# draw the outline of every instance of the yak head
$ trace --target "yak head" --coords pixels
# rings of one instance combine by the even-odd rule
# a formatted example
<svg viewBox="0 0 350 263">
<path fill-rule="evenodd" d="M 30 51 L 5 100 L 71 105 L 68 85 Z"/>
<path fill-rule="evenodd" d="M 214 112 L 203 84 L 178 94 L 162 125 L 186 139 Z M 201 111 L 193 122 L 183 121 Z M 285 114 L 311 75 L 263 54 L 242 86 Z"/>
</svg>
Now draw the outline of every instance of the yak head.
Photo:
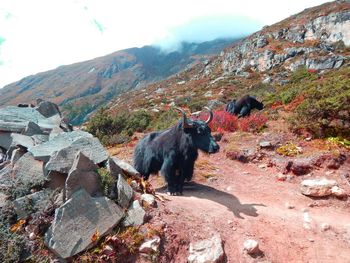
<svg viewBox="0 0 350 263">
<path fill-rule="evenodd" d="M 175 108 L 183 114 L 182 122 L 183 132 L 184 132 L 191 137 L 194 144 L 197 148 L 207 153 L 214 153 L 218 152 L 220 148 L 211 134 L 211 130 L 208 125 L 212 121 L 213 117 L 213 112 L 207 107 L 204 108 L 209 111 L 210 115 L 206 121 L 198 120 L 190 120 L 186 117 L 186 113 L 180 108 Z"/>
<path fill-rule="evenodd" d="M 259 110 L 262 110 L 264 106 L 263 103 L 258 101 L 255 97 L 251 96 L 250 95 L 251 100 L 252 108 L 255 108 Z"/>
</svg>

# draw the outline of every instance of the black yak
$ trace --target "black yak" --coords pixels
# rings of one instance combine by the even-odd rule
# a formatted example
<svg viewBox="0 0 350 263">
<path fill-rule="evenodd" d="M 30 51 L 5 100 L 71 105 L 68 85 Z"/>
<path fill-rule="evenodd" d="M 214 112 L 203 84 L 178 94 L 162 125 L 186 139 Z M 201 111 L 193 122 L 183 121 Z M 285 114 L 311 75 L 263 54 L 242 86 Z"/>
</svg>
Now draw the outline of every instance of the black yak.
<svg viewBox="0 0 350 263">
<path fill-rule="evenodd" d="M 252 109 L 256 109 L 261 110 L 263 109 L 263 103 L 259 102 L 255 97 L 248 95 L 247 95 L 238 100 L 239 101 L 233 100 L 226 105 L 226 111 L 234 115 L 238 115 L 239 119 L 241 117 L 249 116 Z"/>
<path fill-rule="evenodd" d="M 183 190 L 183 185 L 185 180 L 191 180 L 193 175 L 194 164 L 198 156 L 198 149 L 208 153 L 215 153 L 219 151 L 219 146 L 212 137 L 210 129 L 207 124 L 213 119 L 213 112 L 208 108 L 210 114 L 207 121 L 197 120 L 191 120 L 186 117 L 186 113 L 181 108 L 175 108 L 182 113 L 182 120 L 178 122 L 175 126 L 163 131 L 152 132 L 144 137 L 136 146 L 134 153 L 134 166 L 146 181 L 150 174 L 156 174 L 159 170 L 164 177 L 168 185 L 168 194 L 173 195 L 181 195 Z"/>
</svg>

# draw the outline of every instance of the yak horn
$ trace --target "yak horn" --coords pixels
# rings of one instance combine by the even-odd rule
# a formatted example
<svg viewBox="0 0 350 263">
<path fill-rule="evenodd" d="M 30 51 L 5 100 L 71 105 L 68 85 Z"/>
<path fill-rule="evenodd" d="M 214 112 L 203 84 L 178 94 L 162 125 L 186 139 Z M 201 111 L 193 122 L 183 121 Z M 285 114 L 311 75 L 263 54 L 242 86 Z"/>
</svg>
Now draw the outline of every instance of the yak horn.
<svg viewBox="0 0 350 263">
<path fill-rule="evenodd" d="M 213 119 L 213 114 L 212 110 L 208 107 L 204 107 L 204 109 L 205 109 L 209 112 L 209 116 L 207 120 L 206 119 L 206 124 L 209 124 Z"/>
<path fill-rule="evenodd" d="M 188 123 L 186 114 L 184 110 L 180 108 L 176 107 L 175 108 L 175 109 L 182 113 L 183 117 L 183 128 L 192 128 L 192 126 Z"/>
</svg>

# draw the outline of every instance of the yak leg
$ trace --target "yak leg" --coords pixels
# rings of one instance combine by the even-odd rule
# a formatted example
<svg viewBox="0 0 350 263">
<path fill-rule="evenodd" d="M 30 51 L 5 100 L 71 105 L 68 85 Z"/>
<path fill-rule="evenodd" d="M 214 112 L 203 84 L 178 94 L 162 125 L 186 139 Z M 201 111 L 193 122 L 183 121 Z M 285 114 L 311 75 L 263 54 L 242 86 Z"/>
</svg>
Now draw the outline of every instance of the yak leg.
<svg viewBox="0 0 350 263">
<path fill-rule="evenodd" d="M 161 174 L 164 176 L 166 181 L 168 185 L 167 187 L 168 189 L 168 194 L 172 195 L 176 195 L 176 179 L 175 170 L 172 159 L 165 159 L 161 168 Z"/>
<path fill-rule="evenodd" d="M 239 117 L 239 118 L 242 117 L 249 116 L 250 114 L 250 105 L 246 106 L 243 106 L 240 112 Z"/>
<path fill-rule="evenodd" d="M 182 171 L 179 171 L 179 174 L 176 174 L 175 179 L 175 186 L 176 194 L 178 195 L 182 195 L 184 182 L 185 181 L 185 177 Z"/>
<path fill-rule="evenodd" d="M 185 181 L 186 180 L 190 181 L 192 179 L 194 167 L 194 162 L 189 162 L 191 163 L 184 163 L 180 170 L 180 174 L 177 177 L 176 188 L 176 192 L 182 195 L 183 190 L 183 186 Z"/>
</svg>

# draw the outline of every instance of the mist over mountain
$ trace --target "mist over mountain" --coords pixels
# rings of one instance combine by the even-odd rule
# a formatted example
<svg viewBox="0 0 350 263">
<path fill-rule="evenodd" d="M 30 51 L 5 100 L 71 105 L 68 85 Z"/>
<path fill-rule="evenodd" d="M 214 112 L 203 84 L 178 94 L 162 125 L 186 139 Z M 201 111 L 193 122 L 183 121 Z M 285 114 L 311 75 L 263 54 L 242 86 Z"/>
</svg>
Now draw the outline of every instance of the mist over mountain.
<svg viewBox="0 0 350 263">
<path fill-rule="evenodd" d="M 138 89 L 146 86 L 151 83 L 159 81 L 190 67 L 195 64 L 208 59 L 213 55 L 217 54 L 225 47 L 233 43 L 235 39 L 216 39 L 216 40 L 198 43 L 181 42 L 179 51 L 165 52 L 159 47 L 151 46 L 145 46 L 141 48 L 132 48 L 123 50 L 101 57 L 86 61 L 59 67 L 55 69 L 26 77 L 14 83 L 8 85 L 0 90 L 0 105 L 9 105 L 13 104 L 34 102 L 38 98 L 43 98 L 54 102 L 60 105 L 69 113 L 69 117 L 74 124 L 82 123 L 87 115 L 98 107 L 104 104 L 120 94 L 134 89 Z"/>
<path fill-rule="evenodd" d="M 178 26 L 170 30 L 166 37 L 157 41 L 153 44 L 160 47 L 164 52 L 172 52 L 181 49 L 183 42 L 196 43 L 200 43 L 217 39 L 237 39 L 248 35 L 258 30 L 263 26 L 261 22 L 242 16 L 212 16 L 208 17 L 202 17 L 189 21 L 181 26 Z"/>
</svg>

